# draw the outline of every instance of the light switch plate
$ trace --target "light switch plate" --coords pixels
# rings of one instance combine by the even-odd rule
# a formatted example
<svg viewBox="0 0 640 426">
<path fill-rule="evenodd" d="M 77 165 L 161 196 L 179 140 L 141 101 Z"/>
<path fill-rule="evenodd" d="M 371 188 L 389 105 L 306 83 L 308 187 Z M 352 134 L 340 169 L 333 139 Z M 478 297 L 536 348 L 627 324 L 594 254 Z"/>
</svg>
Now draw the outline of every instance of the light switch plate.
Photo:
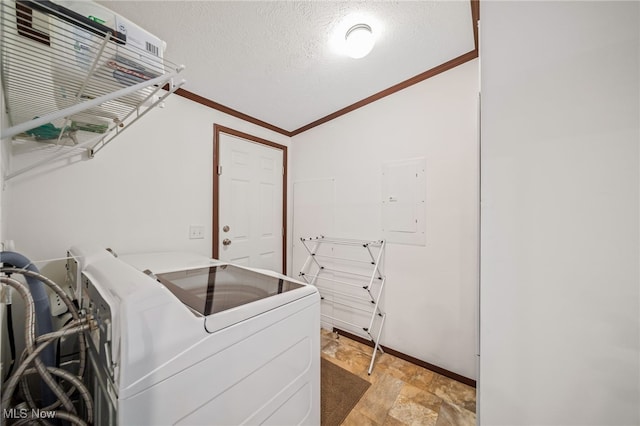
<svg viewBox="0 0 640 426">
<path fill-rule="evenodd" d="M 204 232 L 205 234 L 205 227 L 202 225 L 190 225 L 189 232 L 189 238 L 192 239 L 204 239 L 205 237 Z"/>
</svg>

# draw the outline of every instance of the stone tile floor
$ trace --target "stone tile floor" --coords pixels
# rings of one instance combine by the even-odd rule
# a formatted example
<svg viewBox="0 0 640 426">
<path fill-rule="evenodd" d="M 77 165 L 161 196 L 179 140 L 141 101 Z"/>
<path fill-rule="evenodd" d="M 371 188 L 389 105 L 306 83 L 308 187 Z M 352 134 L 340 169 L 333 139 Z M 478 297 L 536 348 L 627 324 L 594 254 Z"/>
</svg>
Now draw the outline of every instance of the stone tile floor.
<svg viewBox="0 0 640 426">
<path fill-rule="evenodd" d="M 339 336 L 324 329 L 321 332 L 322 357 L 370 382 L 371 385 L 342 424 L 344 426 L 365 426 L 422 425 L 445 426 L 476 426 L 476 392 L 474 388 L 388 354 L 378 353 L 371 376 L 367 374 L 372 352 L 372 348 L 343 336 Z"/>
</svg>

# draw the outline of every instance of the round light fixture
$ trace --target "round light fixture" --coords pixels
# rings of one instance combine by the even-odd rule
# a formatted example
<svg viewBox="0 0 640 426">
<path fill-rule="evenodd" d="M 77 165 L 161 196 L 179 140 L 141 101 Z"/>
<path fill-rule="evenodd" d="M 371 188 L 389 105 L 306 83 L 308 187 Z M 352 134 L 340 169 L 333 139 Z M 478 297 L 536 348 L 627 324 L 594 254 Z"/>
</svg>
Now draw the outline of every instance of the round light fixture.
<svg viewBox="0 0 640 426">
<path fill-rule="evenodd" d="M 349 56 L 356 59 L 361 58 L 369 54 L 373 47 L 375 42 L 374 36 L 371 27 L 366 24 L 358 24 L 351 27 L 345 34 L 346 51 Z"/>
</svg>

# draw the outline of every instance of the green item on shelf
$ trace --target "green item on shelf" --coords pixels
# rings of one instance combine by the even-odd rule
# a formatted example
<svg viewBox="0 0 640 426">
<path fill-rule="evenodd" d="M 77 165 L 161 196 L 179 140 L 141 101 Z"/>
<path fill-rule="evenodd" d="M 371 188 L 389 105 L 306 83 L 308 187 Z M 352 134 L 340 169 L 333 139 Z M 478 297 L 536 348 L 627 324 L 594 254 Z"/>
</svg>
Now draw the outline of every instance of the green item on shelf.
<svg viewBox="0 0 640 426">
<path fill-rule="evenodd" d="M 75 130 L 79 130 L 97 133 L 103 133 L 107 132 L 108 128 L 108 124 L 98 124 L 94 123 L 82 122 L 72 121 L 71 125 L 71 129 Z"/>
<path fill-rule="evenodd" d="M 57 139 L 60 135 L 61 132 L 68 133 L 70 129 L 66 127 L 63 129 L 55 127 L 52 123 L 47 123 L 45 124 L 26 131 L 27 134 L 34 137 L 38 140 L 44 140 Z"/>
</svg>

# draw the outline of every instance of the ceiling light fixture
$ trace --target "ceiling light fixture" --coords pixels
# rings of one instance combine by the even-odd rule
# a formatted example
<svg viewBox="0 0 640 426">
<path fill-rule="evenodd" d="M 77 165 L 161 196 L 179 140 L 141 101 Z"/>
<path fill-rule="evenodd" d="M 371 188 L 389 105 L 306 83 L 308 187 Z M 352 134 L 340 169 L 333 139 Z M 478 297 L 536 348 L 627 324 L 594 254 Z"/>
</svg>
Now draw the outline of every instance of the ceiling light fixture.
<svg viewBox="0 0 640 426">
<path fill-rule="evenodd" d="M 366 24 L 358 24 L 353 26 L 347 31 L 345 37 L 346 49 L 347 55 L 355 59 L 358 59 L 363 57 L 370 53 L 375 43 L 375 39 L 371 27 Z"/>
</svg>

